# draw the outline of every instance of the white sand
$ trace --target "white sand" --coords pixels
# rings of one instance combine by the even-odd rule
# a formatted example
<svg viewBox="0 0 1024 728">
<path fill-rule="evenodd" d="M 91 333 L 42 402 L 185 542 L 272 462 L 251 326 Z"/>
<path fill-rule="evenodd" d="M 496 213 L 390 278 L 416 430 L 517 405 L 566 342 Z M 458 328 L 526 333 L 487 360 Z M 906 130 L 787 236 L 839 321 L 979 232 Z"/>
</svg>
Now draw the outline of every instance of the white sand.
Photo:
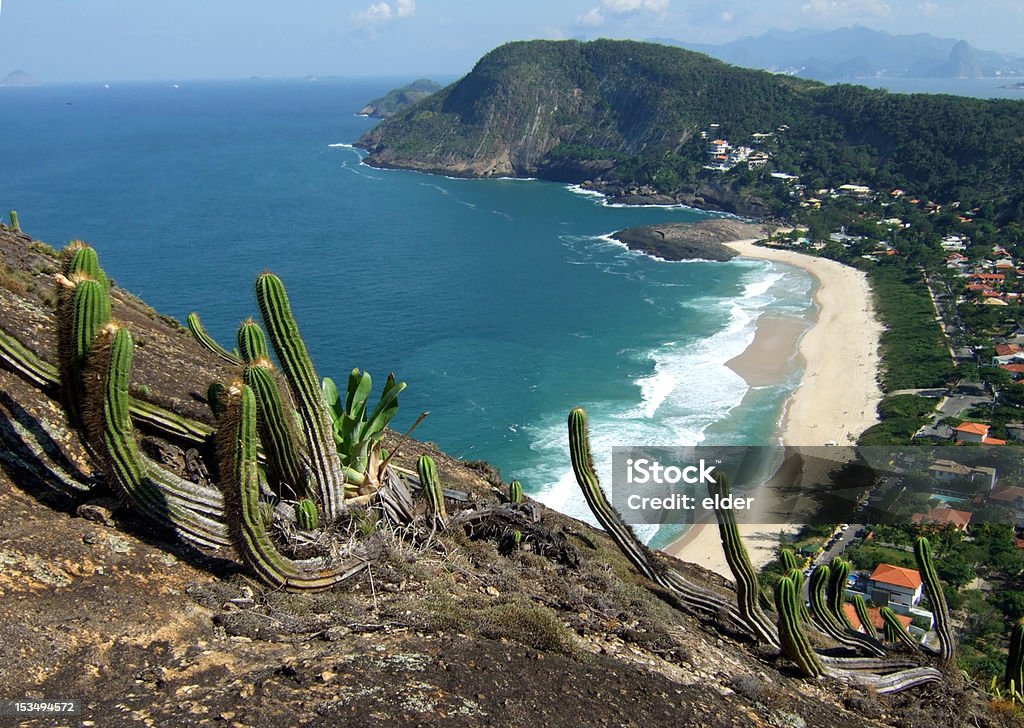
<svg viewBox="0 0 1024 728">
<path fill-rule="evenodd" d="M 834 261 L 794 252 L 757 247 L 751 239 L 726 244 L 743 256 L 781 262 L 807 270 L 819 280 L 815 298 L 818 308 L 817 322 L 801 339 L 799 350 L 805 362 L 805 372 L 800 385 L 788 402 L 783 422 L 783 443 L 792 446 L 819 446 L 834 442 L 840 445 L 853 445 L 861 432 L 877 422 L 876 407 L 882 395 L 877 382 L 879 338 L 883 328 L 874 315 L 871 291 L 864 273 Z M 682 537 L 665 548 L 666 552 L 683 560 L 699 564 L 726 577 L 732 578 L 722 550 L 717 526 L 713 523 L 693 525 Z M 740 524 L 740 530 L 756 569 L 774 558 L 780 527 L 775 525 Z"/>
</svg>

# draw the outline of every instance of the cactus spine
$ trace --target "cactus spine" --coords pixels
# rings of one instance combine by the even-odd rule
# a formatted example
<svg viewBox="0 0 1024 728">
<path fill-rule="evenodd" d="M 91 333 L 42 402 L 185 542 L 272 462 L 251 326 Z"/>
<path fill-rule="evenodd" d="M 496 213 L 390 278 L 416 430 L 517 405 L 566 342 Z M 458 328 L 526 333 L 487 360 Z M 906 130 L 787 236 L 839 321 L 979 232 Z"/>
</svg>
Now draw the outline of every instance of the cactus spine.
<svg viewBox="0 0 1024 728">
<path fill-rule="evenodd" d="M 207 332 L 203 326 L 199 316 L 195 311 L 188 314 L 186 321 L 187 326 L 193 336 L 200 345 L 226 362 L 233 365 L 239 365 L 243 363 L 241 358 L 232 352 L 228 351 L 223 347 L 212 337 Z"/>
<path fill-rule="evenodd" d="M 799 592 L 793 580 L 784 576 L 775 586 L 775 601 L 779 616 L 778 629 L 781 648 L 786 657 L 795 663 L 807 677 L 818 677 L 824 674 L 824 669 L 817 655 L 812 648 L 803 629 L 801 620 Z"/>
<path fill-rule="evenodd" d="M 899 620 L 896 613 L 886 606 L 880 608 L 880 614 L 883 620 L 884 628 L 884 635 L 887 642 L 896 643 L 901 643 L 915 650 L 919 648 L 920 646 L 906 628 Z"/>
<path fill-rule="evenodd" d="M 316 488 L 316 494 L 328 519 L 335 519 L 343 511 L 344 483 L 339 456 L 335 447 L 330 418 L 315 370 L 299 331 L 283 284 L 278 277 L 270 273 L 263 273 L 256 280 L 256 296 L 270 339 L 293 394 L 305 429 L 312 475 Z"/>
<path fill-rule="evenodd" d="M 640 541 L 605 497 L 592 462 L 587 429 L 587 414 L 582 408 L 574 408 L 568 416 L 568 436 L 571 461 L 576 479 L 592 512 L 622 552 L 644 576 L 667 590 L 685 607 L 712 617 L 725 613 L 741 624 L 745 624 L 737 609 L 731 603 L 712 592 L 691 582 L 674 569 L 664 567 L 652 558 L 646 546 Z"/>
<path fill-rule="evenodd" d="M 513 504 L 520 504 L 523 500 L 523 487 L 519 480 L 514 480 L 510 483 L 509 490 L 509 502 Z"/>
<path fill-rule="evenodd" d="M 315 502 L 309 499 L 302 499 L 295 504 L 295 509 L 296 523 L 299 529 L 307 531 L 314 530 L 318 527 L 319 519 L 317 508 Z"/>
<path fill-rule="evenodd" d="M 1009 690 L 1015 690 L 1024 692 L 1024 619 L 1021 619 L 1014 627 L 1010 635 L 1008 656 L 1004 676 L 1004 686 Z"/>
<path fill-rule="evenodd" d="M 924 583 L 924 590 L 930 602 L 935 618 L 935 629 L 939 642 L 938 656 L 944 660 L 951 660 L 955 657 L 956 646 L 950 614 L 940 582 L 934 567 L 928 540 L 924 537 L 919 537 L 915 543 L 914 552 L 919 572 Z"/>
<path fill-rule="evenodd" d="M 870 614 L 866 603 L 860 594 L 853 595 L 853 604 L 859 621 L 865 632 L 874 639 L 878 639 L 879 636 L 871 620 Z"/>
<path fill-rule="evenodd" d="M 776 627 L 761 609 L 758 602 L 760 591 L 758 578 L 738 530 L 734 513 L 731 508 L 716 508 L 715 512 L 718 523 L 720 535 L 727 562 L 733 575 L 736 584 L 738 608 L 748 628 L 767 644 L 778 647 Z M 730 496 L 730 485 L 724 473 L 716 472 L 714 482 L 708 485 L 709 494 L 713 497 L 718 496 L 715 502 L 719 502 Z"/>
<path fill-rule="evenodd" d="M 290 409 L 282 400 L 275 377 L 269 368 L 269 361 L 261 358 L 256 364 L 246 367 L 243 373 L 245 384 L 253 390 L 257 405 L 260 438 L 265 452 L 271 489 L 280 496 L 307 496 L 307 476 L 300 453 L 294 418 Z"/>
<path fill-rule="evenodd" d="M 428 512 L 434 525 L 438 528 L 443 529 L 447 526 L 447 514 L 443 491 L 438 475 L 435 462 L 429 455 L 424 455 L 419 458 L 417 465 L 417 471 L 428 506 Z"/>
</svg>

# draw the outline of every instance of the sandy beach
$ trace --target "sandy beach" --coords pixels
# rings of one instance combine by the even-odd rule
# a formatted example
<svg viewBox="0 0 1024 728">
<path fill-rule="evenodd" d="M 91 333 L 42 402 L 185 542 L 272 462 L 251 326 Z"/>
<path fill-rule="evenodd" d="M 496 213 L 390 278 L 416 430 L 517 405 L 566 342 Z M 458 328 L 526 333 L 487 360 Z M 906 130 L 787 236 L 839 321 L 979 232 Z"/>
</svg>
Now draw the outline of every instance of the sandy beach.
<svg viewBox="0 0 1024 728">
<path fill-rule="evenodd" d="M 881 395 L 877 380 L 879 339 L 882 329 L 874 314 L 870 289 L 865 274 L 837 262 L 793 252 L 756 247 L 751 239 L 726 244 L 744 256 L 786 263 L 809 271 L 820 283 L 814 297 L 818 308 L 817 320 L 809 330 L 798 322 L 772 317 L 761 317 L 751 347 L 727 364 L 753 386 L 778 380 L 797 355 L 805 371 L 800 385 L 788 401 L 782 423 L 782 440 L 788 446 L 819 446 L 832 443 L 852 445 L 863 430 L 877 422 L 876 407 Z M 687 533 L 664 549 L 667 553 L 732 578 L 721 547 L 717 526 L 713 522 L 691 526 Z M 780 526 L 741 524 L 740 529 L 755 567 L 762 566 L 774 557 Z"/>
</svg>

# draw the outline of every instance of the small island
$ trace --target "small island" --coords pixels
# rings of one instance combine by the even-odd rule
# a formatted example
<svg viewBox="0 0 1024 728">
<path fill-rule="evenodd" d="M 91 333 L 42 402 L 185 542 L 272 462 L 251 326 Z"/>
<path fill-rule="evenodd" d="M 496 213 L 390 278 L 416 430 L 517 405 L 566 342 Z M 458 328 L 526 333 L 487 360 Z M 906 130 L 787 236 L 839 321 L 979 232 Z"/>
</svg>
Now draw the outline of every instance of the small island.
<svg viewBox="0 0 1024 728">
<path fill-rule="evenodd" d="M 38 86 L 39 84 L 31 75 L 21 70 L 15 70 L 0 80 L 0 87 L 23 87 Z"/>
<path fill-rule="evenodd" d="M 695 260 L 727 261 L 737 256 L 737 252 L 727 247 L 725 243 L 738 240 L 762 237 L 765 233 L 763 226 L 726 218 L 718 218 L 696 222 L 656 224 L 627 228 L 610 235 L 613 239 L 622 243 L 630 249 L 661 259 L 670 261 Z"/>
</svg>

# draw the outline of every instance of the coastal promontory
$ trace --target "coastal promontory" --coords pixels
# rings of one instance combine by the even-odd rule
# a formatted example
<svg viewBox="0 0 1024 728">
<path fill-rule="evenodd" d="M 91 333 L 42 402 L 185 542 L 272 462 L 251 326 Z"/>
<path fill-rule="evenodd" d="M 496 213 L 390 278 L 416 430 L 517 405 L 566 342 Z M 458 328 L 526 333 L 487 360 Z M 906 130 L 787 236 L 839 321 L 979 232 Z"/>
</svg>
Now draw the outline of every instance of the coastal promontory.
<svg viewBox="0 0 1024 728">
<path fill-rule="evenodd" d="M 694 260 L 726 261 L 736 257 L 737 253 L 723 244 L 727 242 L 760 237 L 764 234 L 764 227 L 726 218 L 721 218 L 694 222 L 657 224 L 632 227 L 614 233 L 611 237 L 633 250 L 658 258 L 671 261 Z"/>
</svg>

